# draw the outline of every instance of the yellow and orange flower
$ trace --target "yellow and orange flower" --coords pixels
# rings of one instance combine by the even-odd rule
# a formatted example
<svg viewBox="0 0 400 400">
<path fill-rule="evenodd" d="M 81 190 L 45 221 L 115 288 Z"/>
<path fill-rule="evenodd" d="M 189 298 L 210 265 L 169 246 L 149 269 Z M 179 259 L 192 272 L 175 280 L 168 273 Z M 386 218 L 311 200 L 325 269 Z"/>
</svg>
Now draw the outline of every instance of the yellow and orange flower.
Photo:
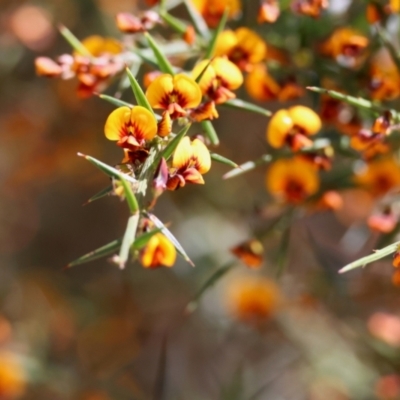
<svg viewBox="0 0 400 400">
<path fill-rule="evenodd" d="M 266 177 L 266 186 L 269 192 L 274 196 L 286 202 L 296 204 L 303 202 L 308 197 L 316 193 L 319 189 L 320 181 L 317 170 L 313 165 L 301 158 L 296 157 L 291 159 L 283 159 L 275 161 L 268 169 Z"/>
<path fill-rule="evenodd" d="M 288 109 L 284 109 L 280 110 L 273 115 L 267 127 L 266 134 L 267 140 L 272 147 L 279 148 L 287 144 L 295 151 L 296 151 L 312 143 L 309 137 L 317 133 L 321 127 L 321 119 L 314 111 L 307 107 L 303 106 L 294 106 Z"/>
<path fill-rule="evenodd" d="M 239 68 L 233 63 L 227 59 L 222 57 L 217 57 L 212 60 L 204 60 L 195 66 L 192 74 L 194 79 L 196 79 L 204 71 L 199 83 L 202 93 L 218 104 L 222 103 L 237 96 L 231 91 L 240 87 L 243 82 L 243 75 Z"/>
<path fill-rule="evenodd" d="M 366 15 L 367 21 L 371 24 L 378 22 L 385 18 L 389 15 L 394 13 L 398 13 L 400 10 L 400 0 L 386 0 L 383 5 L 381 1 L 381 3 L 369 2 L 366 9 Z"/>
<path fill-rule="evenodd" d="M 192 141 L 190 141 L 189 137 L 184 137 L 178 145 L 174 153 L 172 163 L 172 167 L 170 171 L 167 186 L 168 190 L 175 190 L 183 186 L 187 183 L 204 184 L 203 174 L 207 173 L 211 167 L 211 157 L 209 151 L 202 141 L 196 138 Z"/>
<path fill-rule="evenodd" d="M 299 14 L 310 16 L 314 18 L 318 18 L 321 14 L 322 10 L 328 8 L 329 4 L 329 0 L 292 0 L 291 7 L 293 11 Z"/>
<path fill-rule="evenodd" d="M 178 118 L 186 115 L 188 110 L 196 107 L 200 104 L 202 97 L 200 86 L 191 78 L 183 74 L 178 74 L 174 76 L 167 74 L 162 74 L 152 81 L 148 87 L 146 92 L 146 96 L 151 106 L 156 109 L 163 109 L 168 111 L 172 119 Z"/>
<path fill-rule="evenodd" d="M 257 22 L 261 24 L 265 22 L 270 23 L 274 23 L 278 18 L 280 14 L 280 9 L 279 2 L 276 0 L 263 0 L 260 5 L 259 8 L 257 18 Z"/>
<path fill-rule="evenodd" d="M 302 96 L 304 92 L 302 88 L 294 82 L 289 80 L 281 85 L 270 75 L 264 65 L 259 64 L 253 68 L 246 77 L 245 84 L 248 94 L 256 100 L 261 101 L 277 100 L 282 101 L 292 100 Z"/>
<path fill-rule="evenodd" d="M 106 138 L 113 141 L 117 141 L 117 145 L 129 151 L 134 151 L 144 146 L 146 141 L 153 139 L 157 133 L 157 122 L 153 114 L 145 108 L 140 106 L 136 106 L 131 109 L 128 107 L 119 107 L 111 113 L 107 119 L 104 130 Z"/>
<path fill-rule="evenodd" d="M 0 398 L 9 400 L 21 398 L 24 393 L 26 389 L 27 380 L 26 374 L 21 363 L 16 356 L 11 353 L 2 352 L 0 355 Z"/>
<path fill-rule="evenodd" d="M 333 58 L 341 65 L 348 68 L 358 68 L 362 64 L 366 57 L 367 53 L 367 48 L 369 44 L 369 39 L 354 29 L 346 27 L 342 27 L 335 30 L 331 36 L 321 45 L 321 52 L 325 55 Z"/>
<path fill-rule="evenodd" d="M 355 182 L 369 190 L 369 192 L 375 196 L 382 196 L 386 194 L 391 190 L 400 186 L 400 166 L 391 158 L 385 158 L 367 163 L 366 167 L 359 173 L 355 177 Z"/>
<path fill-rule="evenodd" d="M 400 266 L 400 252 L 398 249 L 393 255 L 393 259 L 392 264 L 395 268 L 399 268 Z"/>
<path fill-rule="evenodd" d="M 267 52 L 267 46 L 263 39 L 253 31 L 245 27 L 240 27 L 236 31 L 228 30 L 224 31 L 218 36 L 215 53 L 216 56 L 226 56 L 243 71 L 250 71 L 254 65 L 265 59 Z"/>
<path fill-rule="evenodd" d="M 242 277 L 231 283 L 228 289 L 227 294 L 228 306 L 231 312 L 235 317 L 244 322 L 257 325 L 263 322 L 275 314 L 282 304 L 282 297 L 278 286 L 272 281 L 268 279 L 260 277 Z"/>
<path fill-rule="evenodd" d="M 371 98 L 377 100 L 392 100 L 400 96 L 400 74 L 397 67 L 393 61 L 389 53 L 386 49 L 382 49 L 375 54 L 372 58 L 369 72 L 370 78 L 369 88 L 371 93 Z"/>
<path fill-rule="evenodd" d="M 162 233 L 157 233 L 153 235 L 147 244 L 141 252 L 140 261 L 143 267 L 152 269 L 163 266 L 169 267 L 173 266 L 176 260 L 176 250 L 174 246 L 169 239 L 167 239 Z"/>
<path fill-rule="evenodd" d="M 216 27 L 219 23 L 226 9 L 229 9 L 228 18 L 232 19 L 237 17 L 241 12 L 241 4 L 240 0 L 191 0 L 191 1 L 210 27 Z"/>
<path fill-rule="evenodd" d="M 238 245 L 229 250 L 237 257 L 247 266 L 252 269 L 256 269 L 260 268 L 263 262 L 264 256 L 263 258 L 264 250 L 263 245 L 259 240 L 255 239 L 251 239 Z"/>
</svg>

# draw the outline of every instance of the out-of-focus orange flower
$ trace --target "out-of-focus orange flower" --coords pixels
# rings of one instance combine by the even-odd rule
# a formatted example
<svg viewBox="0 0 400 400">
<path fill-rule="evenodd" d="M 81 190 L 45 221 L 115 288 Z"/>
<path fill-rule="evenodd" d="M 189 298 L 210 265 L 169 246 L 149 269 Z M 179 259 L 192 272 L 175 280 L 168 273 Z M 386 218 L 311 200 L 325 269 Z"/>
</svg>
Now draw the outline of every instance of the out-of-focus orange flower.
<svg viewBox="0 0 400 400">
<path fill-rule="evenodd" d="M 146 141 L 153 139 L 157 132 L 157 123 L 153 114 L 145 108 L 140 106 L 136 106 L 131 109 L 127 107 L 119 107 L 111 113 L 107 119 L 104 130 L 106 138 L 113 141 L 117 141 L 117 145 L 129 151 L 134 151 L 138 148 L 143 147 Z"/>
<path fill-rule="evenodd" d="M 350 142 L 350 146 L 354 149 L 361 152 L 366 160 L 372 159 L 376 156 L 382 154 L 388 153 L 390 149 L 389 145 L 385 143 L 385 135 L 377 134 L 371 131 L 365 129 L 361 129 L 356 135 L 352 136 Z"/>
<path fill-rule="evenodd" d="M 97 35 L 92 35 L 82 40 L 82 45 L 90 52 L 93 57 L 99 57 L 105 55 L 116 55 L 121 53 L 123 48 L 120 42 L 112 38 L 105 38 L 101 36 Z"/>
<path fill-rule="evenodd" d="M 176 250 L 173 244 L 164 235 L 160 233 L 155 233 L 141 252 L 140 261 L 144 268 L 152 268 L 152 269 L 163 266 L 169 267 L 173 266 L 176 260 Z"/>
<path fill-rule="evenodd" d="M 397 400 L 400 396 L 400 376 L 393 374 L 391 375 L 387 375 L 379 378 L 375 385 L 375 394 L 378 400 Z"/>
<path fill-rule="evenodd" d="M 260 24 L 265 22 L 270 23 L 274 23 L 278 18 L 280 14 L 280 9 L 279 2 L 276 0 L 263 0 L 260 5 L 258 12 L 257 20 Z"/>
<path fill-rule="evenodd" d="M 228 18 L 232 19 L 237 17 L 241 12 L 241 4 L 240 0 L 191 0 L 191 1 L 210 27 L 216 27 L 220 21 L 226 9 L 229 9 Z"/>
<path fill-rule="evenodd" d="M 372 58 L 369 72 L 370 78 L 369 87 L 372 99 L 379 100 L 392 100 L 400 96 L 400 74 L 397 67 L 393 61 L 389 53 L 386 49 L 378 51 Z"/>
<path fill-rule="evenodd" d="M 174 190 L 184 186 L 187 182 L 199 184 L 204 184 L 203 174 L 207 173 L 211 167 L 211 157 L 208 149 L 200 139 L 195 139 L 191 142 L 189 137 L 184 137 L 178 145 L 173 155 L 172 166 L 167 184 L 168 190 Z"/>
<path fill-rule="evenodd" d="M 217 104 L 221 104 L 228 100 L 237 97 L 232 91 L 240 87 L 243 82 L 243 75 L 239 68 L 233 63 L 227 59 L 222 57 L 218 57 L 211 60 L 204 60 L 195 66 L 192 75 L 195 80 L 204 71 L 199 82 L 199 84 L 203 94 L 207 96 Z"/>
<path fill-rule="evenodd" d="M 397 287 L 400 287 L 400 270 L 395 270 L 392 276 L 392 284 Z"/>
<path fill-rule="evenodd" d="M 359 185 L 363 186 L 367 189 L 375 196 L 382 196 L 400 185 L 400 168 L 392 158 L 386 158 L 370 162 L 366 166 L 360 173 L 356 175 L 355 180 Z"/>
<path fill-rule="evenodd" d="M 380 312 L 376 312 L 369 318 L 368 323 L 368 328 L 371 334 L 389 345 L 395 347 L 400 347 L 400 318 L 396 315 Z"/>
<path fill-rule="evenodd" d="M 275 148 L 279 148 L 287 144 L 295 151 L 311 144 L 312 143 L 309 137 L 317 133 L 321 127 L 321 119 L 314 111 L 307 107 L 303 106 L 294 106 L 288 109 L 284 109 L 280 110 L 273 115 L 266 129 L 266 137 L 269 144 Z"/>
<path fill-rule="evenodd" d="M 255 239 L 251 239 L 232 248 L 230 251 L 237 257 L 247 266 L 252 269 L 256 269 L 260 268 L 263 262 L 263 257 L 264 249 L 262 244 L 259 240 Z"/>
<path fill-rule="evenodd" d="M 256 100 L 261 101 L 277 100 L 282 101 L 292 100 L 302 96 L 304 92 L 304 90 L 292 80 L 288 80 L 282 84 L 279 84 L 268 72 L 265 66 L 260 64 L 254 67 L 253 70 L 248 73 L 245 80 L 245 85 L 249 95 Z"/>
<path fill-rule="evenodd" d="M 371 24 L 378 22 L 385 18 L 389 15 L 400 11 L 400 0 L 387 0 L 383 2 L 369 2 L 366 9 L 366 15 L 367 21 Z"/>
<path fill-rule="evenodd" d="M 300 158 L 296 157 L 291 159 L 283 159 L 275 161 L 268 169 L 266 177 L 266 184 L 267 188 L 271 194 L 287 202 L 297 204 L 302 202 L 308 197 L 317 192 L 320 182 L 316 168 L 309 163 Z"/>
<path fill-rule="evenodd" d="M 116 19 L 116 24 L 119 30 L 124 33 L 129 33 L 131 34 L 148 30 L 154 27 L 158 23 L 162 21 L 158 13 L 150 10 L 146 11 L 139 17 L 129 13 L 121 13 L 117 14 Z"/>
<path fill-rule="evenodd" d="M 398 217 L 388 209 L 388 212 L 384 212 L 380 214 L 374 214 L 368 218 L 367 223 L 370 229 L 382 233 L 389 233 L 393 231 L 396 226 L 398 222 Z"/>
<path fill-rule="evenodd" d="M 310 16 L 314 18 L 318 18 L 321 14 L 322 10 L 328 8 L 329 4 L 329 0 L 292 0 L 291 7 L 293 11 L 299 14 Z"/>
<path fill-rule="evenodd" d="M 192 25 L 188 25 L 183 35 L 183 39 L 187 44 L 192 45 L 196 40 L 196 32 L 193 26 Z"/>
<path fill-rule="evenodd" d="M 10 353 L 2 352 L 0 355 L 0 398 L 7 400 L 11 400 L 20 398 L 25 391 L 26 383 L 26 375 L 22 365 L 15 355 Z"/>
<path fill-rule="evenodd" d="M 282 298 L 278 286 L 272 281 L 268 279 L 260 277 L 246 277 L 231 283 L 228 289 L 228 305 L 231 312 L 235 316 L 240 320 L 247 323 L 257 324 L 261 323 L 272 316 L 278 310 L 282 303 Z"/>
<path fill-rule="evenodd" d="M 369 39 L 365 36 L 351 28 L 343 27 L 335 30 L 331 36 L 321 45 L 321 52 L 325 55 L 333 58 L 341 65 L 348 68 L 358 68 L 365 59 L 366 57 L 366 50 L 369 44 Z"/>
<path fill-rule="evenodd" d="M 150 84 L 146 92 L 146 96 L 151 106 L 156 109 L 162 109 L 167 110 L 173 119 L 187 115 L 187 109 L 195 108 L 200 104 L 202 97 L 200 86 L 192 79 L 185 75 L 179 74 L 172 76 L 168 74 L 162 74 L 153 81 Z"/>
<path fill-rule="evenodd" d="M 332 146 L 326 146 L 326 147 L 310 152 L 305 152 L 298 155 L 298 157 L 308 162 L 313 166 L 321 170 L 330 170 L 332 166 L 332 162 L 334 155 L 334 150 Z"/>
<path fill-rule="evenodd" d="M 162 75 L 162 72 L 157 70 L 149 72 L 148 72 L 144 74 L 143 81 L 143 86 L 147 89 L 150 84 L 158 77 Z"/>
<path fill-rule="evenodd" d="M 218 111 L 217 110 L 215 106 L 215 102 L 213 101 L 208 101 L 201 104 L 201 105 L 194 109 L 190 111 L 190 118 L 197 122 L 199 122 L 207 119 L 211 120 L 219 117 Z"/>
<path fill-rule="evenodd" d="M 265 59 L 267 52 L 267 46 L 263 39 L 253 31 L 245 27 L 239 27 L 236 31 L 228 30 L 224 31 L 218 36 L 215 53 L 216 56 L 226 56 L 243 71 L 250 71 L 254 65 Z"/>
<path fill-rule="evenodd" d="M 327 209 L 332 210 L 336 210 L 340 209 L 343 205 L 343 199 L 340 193 L 334 190 L 330 190 L 325 192 L 324 192 L 318 202 L 317 207 L 325 210 Z"/>
<path fill-rule="evenodd" d="M 392 265 L 397 268 L 400 267 L 400 251 L 398 250 L 394 253 L 393 258 Z"/>
</svg>

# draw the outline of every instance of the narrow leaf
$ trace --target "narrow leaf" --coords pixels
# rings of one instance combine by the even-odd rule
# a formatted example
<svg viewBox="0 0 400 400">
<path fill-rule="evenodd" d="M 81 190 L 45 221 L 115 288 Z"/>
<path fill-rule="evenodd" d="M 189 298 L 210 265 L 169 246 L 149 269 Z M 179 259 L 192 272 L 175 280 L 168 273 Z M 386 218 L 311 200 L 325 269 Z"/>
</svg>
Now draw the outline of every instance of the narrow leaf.
<svg viewBox="0 0 400 400">
<path fill-rule="evenodd" d="M 137 180 L 134 178 L 119 171 L 115 168 L 108 165 L 90 156 L 80 153 L 78 153 L 78 156 L 82 157 L 89 161 L 92 164 L 98 168 L 107 175 L 109 176 L 120 180 L 122 178 L 121 177 L 132 184 L 137 184 Z"/>
<path fill-rule="evenodd" d="M 224 14 L 223 14 L 219 23 L 215 31 L 214 32 L 213 36 L 206 51 L 205 58 L 207 59 L 211 59 L 214 55 L 216 45 L 218 38 L 220 34 L 223 30 L 226 24 L 227 18 L 228 18 L 229 8 L 225 8 Z"/>
<path fill-rule="evenodd" d="M 143 248 L 150 240 L 154 235 L 160 232 L 161 232 L 161 228 L 155 228 L 157 229 L 152 229 L 152 230 L 141 235 L 136 238 L 132 246 L 134 249 L 139 250 Z"/>
<path fill-rule="evenodd" d="M 185 314 L 189 314 L 193 312 L 197 307 L 200 300 L 203 295 L 208 289 L 214 285 L 224 276 L 235 266 L 236 262 L 231 262 L 218 269 L 206 281 L 201 287 L 195 295 L 192 301 L 188 303 L 185 309 Z"/>
<path fill-rule="evenodd" d="M 212 61 L 213 60 L 210 60 L 200 73 L 197 77 L 196 76 L 195 82 L 198 83 L 202 80 L 201 79 L 206 71 L 210 65 Z"/>
<path fill-rule="evenodd" d="M 181 34 L 183 34 L 186 32 L 188 25 L 183 22 L 179 19 L 173 16 L 167 12 L 161 12 L 160 15 L 163 20 L 172 28 L 177 32 Z"/>
<path fill-rule="evenodd" d="M 148 43 L 152 50 L 156 59 L 157 59 L 160 70 L 165 73 L 172 75 L 174 75 L 174 71 L 172 66 L 168 60 L 165 56 L 163 52 L 152 37 L 148 32 L 145 32 L 144 34 L 148 41 Z"/>
<path fill-rule="evenodd" d="M 378 260 L 387 256 L 397 251 L 400 245 L 400 241 L 378 250 L 377 250 L 372 254 L 361 258 L 347 265 L 338 271 L 340 273 L 344 273 L 359 267 L 363 267 L 368 264 Z"/>
<path fill-rule="evenodd" d="M 93 56 L 90 52 L 74 34 L 66 27 L 62 25 L 59 25 L 59 30 L 61 34 L 76 52 L 83 56 L 89 57 L 92 58 Z"/>
<path fill-rule="evenodd" d="M 231 99 L 222 104 L 221 105 L 221 106 L 225 106 L 231 108 L 238 109 L 255 113 L 260 114 L 264 116 L 269 117 L 272 115 L 272 112 L 254 104 L 238 99 Z"/>
<path fill-rule="evenodd" d="M 205 133 L 208 139 L 210 140 L 211 144 L 216 146 L 219 145 L 219 139 L 214 127 L 213 126 L 211 122 L 207 120 L 208 121 L 203 121 L 201 122 L 201 126 Z"/>
<path fill-rule="evenodd" d="M 85 202 L 84 205 L 86 205 L 94 201 L 109 195 L 113 192 L 113 188 L 114 189 L 112 185 L 109 186 L 103 189 L 94 195 Z"/>
<path fill-rule="evenodd" d="M 208 41 L 211 37 L 211 34 L 205 21 L 201 14 L 198 11 L 193 5 L 191 1 L 192 0 L 184 0 L 184 2 L 186 6 L 196 31 L 202 37 Z"/>
<path fill-rule="evenodd" d="M 111 254 L 115 252 L 120 248 L 122 241 L 121 239 L 117 239 L 95 250 L 88 253 L 69 263 L 65 268 L 68 268 L 85 263 L 104 257 Z"/>
<path fill-rule="evenodd" d="M 103 94 L 99 94 L 98 97 L 118 107 L 126 106 L 127 107 L 132 108 L 133 106 L 133 105 L 129 103 L 114 97 L 107 95 Z"/>
<path fill-rule="evenodd" d="M 147 218 L 148 218 L 154 223 L 156 227 L 161 229 L 161 231 L 173 244 L 178 252 L 190 265 L 194 267 L 195 266 L 179 242 L 175 237 L 168 229 L 155 215 L 148 212 L 144 212 Z"/>
<path fill-rule="evenodd" d="M 250 171 L 256 168 L 261 165 L 266 164 L 272 161 L 273 157 L 272 156 L 267 154 L 268 155 L 263 155 L 260 159 L 253 161 L 249 161 L 244 163 L 240 165 L 236 168 L 230 171 L 223 175 L 223 179 L 229 179 L 240 175 Z"/>
<path fill-rule="evenodd" d="M 215 153 L 211 153 L 211 159 L 212 159 L 217 162 L 230 166 L 234 168 L 238 168 L 239 167 L 238 164 L 232 161 L 231 160 L 220 155 Z"/>
<path fill-rule="evenodd" d="M 129 69 L 130 68 L 126 68 L 126 72 L 128 76 L 134 96 L 137 102 L 137 104 L 145 108 L 151 112 L 154 116 L 154 112 L 143 91 L 138 82 Z"/>
<path fill-rule="evenodd" d="M 139 206 L 130 184 L 121 176 L 120 181 L 123 187 L 126 200 L 131 213 L 132 214 L 137 214 L 139 210 Z"/>
<path fill-rule="evenodd" d="M 120 269 L 123 269 L 129 257 L 131 247 L 135 240 L 136 233 L 139 220 L 139 213 L 131 215 L 128 220 L 127 226 L 125 232 L 122 242 L 118 259 L 118 262 Z"/>
<path fill-rule="evenodd" d="M 190 128 L 191 124 L 187 124 L 189 125 L 184 126 L 180 131 L 168 144 L 162 152 L 159 157 L 159 159 L 164 158 L 166 161 L 171 157 L 182 138 L 186 135 Z"/>
</svg>

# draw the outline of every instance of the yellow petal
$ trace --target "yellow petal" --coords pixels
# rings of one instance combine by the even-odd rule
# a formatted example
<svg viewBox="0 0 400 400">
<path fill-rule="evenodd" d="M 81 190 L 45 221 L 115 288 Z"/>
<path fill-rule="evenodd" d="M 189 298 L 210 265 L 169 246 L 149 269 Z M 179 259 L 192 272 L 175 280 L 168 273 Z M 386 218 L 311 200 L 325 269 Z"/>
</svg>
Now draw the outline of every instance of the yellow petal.
<svg viewBox="0 0 400 400">
<path fill-rule="evenodd" d="M 221 56 L 228 55 L 233 48 L 237 45 L 238 41 L 235 32 L 231 30 L 226 30 L 221 33 L 218 37 L 216 44 L 215 52 L 215 56 Z"/>
<path fill-rule="evenodd" d="M 104 130 L 107 139 L 115 141 L 120 139 L 124 134 L 124 130 L 128 125 L 130 120 L 131 112 L 130 108 L 126 107 L 119 107 L 112 112 L 107 118 Z"/>
<path fill-rule="evenodd" d="M 205 94 L 209 88 L 216 76 L 214 69 L 212 65 L 209 60 L 203 60 L 195 66 L 192 73 L 192 77 L 195 79 L 203 72 L 204 68 L 208 65 L 207 69 L 204 72 L 199 83 L 198 83 L 200 87 L 203 94 Z"/>
<path fill-rule="evenodd" d="M 295 106 L 288 109 L 289 114 L 293 122 L 293 124 L 303 129 L 307 135 L 313 135 L 317 133 L 321 128 L 321 120 L 319 116 L 314 111 L 307 107 L 303 106 Z"/>
<path fill-rule="evenodd" d="M 135 106 L 131 111 L 131 123 L 134 128 L 134 135 L 147 140 L 151 140 L 156 135 L 157 131 L 157 122 L 153 114 L 145 108 L 141 106 Z"/>
<path fill-rule="evenodd" d="M 179 143 L 175 150 L 173 157 L 172 164 L 173 167 L 177 169 L 185 167 L 191 159 L 193 155 L 193 152 L 189 137 L 184 137 Z"/>
<path fill-rule="evenodd" d="M 166 100 L 171 93 L 172 93 L 174 89 L 173 78 L 170 74 L 162 74 L 155 79 L 148 87 L 146 92 L 146 96 L 150 104 L 154 108 L 167 108 L 168 104 Z"/>
<path fill-rule="evenodd" d="M 178 74 L 174 76 L 173 82 L 174 90 L 178 94 L 183 97 L 177 103 L 184 108 L 193 108 L 197 107 L 200 103 L 202 98 L 202 93 L 199 85 L 191 78 L 183 74 Z"/>
<path fill-rule="evenodd" d="M 171 242 L 162 234 L 159 233 L 152 236 L 145 248 L 143 249 L 141 257 L 141 262 L 144 267 L 147 268 L 157 267 L 163 265 L 168 267 L 172 267 L 175 262 L 176 258 L 176 252 L 175 248 Z"/>
<path fill-rule="evenodd" d="M 272 117 L 267 127 L 267 133 L 266 131 L 267 140 L 273 148 L 278 148 L 282 147 L 285 143 L 287 136 L 293 126 L 293 122 L 290 115 L 288 111 L 283 109 L 275 113 Z"/>
<path fill-rule="evenodd" d="M 193 158 L 197 159 L 196 167 L 198 171 L 202 174 L 206 173 L 210 170 L 211 166 L 211 158 L 210 153 L 208 149 L 202 141 L 198 139 L 194 139 L 192 143 L 191 143 L 193 154 Z"/>
<path fill-rule="evenodd" d="M 239 88 L 243 83 L 243 75 L 240 69 L 233 63 L 227 59 L 222 57 L 216 57 L 212 62 L 212 66 L 216 74 L 222 81 L 223 86 L 231 90 Z"/>
<path fill-rule="evenodd" d="M 122 44 L 116 40 L 112 38 L 104 38 L 98 35 L 92 35 L 83 40 L 82 43 L 84 46 L 93 56 L 97 57 L 101 55 L 106 53 L 111 54 L 118 54 L 122 52 Z"/>
<path fill-rule="evenodd" d="M 266 57 L 267 51 L 267 47 L 263 39 L 253 31 L 245 27 L 241 27 L 235 31 L 237 39 L 237 46 L 243 49 L 248 55 L 248 62 L 253 63 L 257 63 L 261 61 Z"/>
</svg>

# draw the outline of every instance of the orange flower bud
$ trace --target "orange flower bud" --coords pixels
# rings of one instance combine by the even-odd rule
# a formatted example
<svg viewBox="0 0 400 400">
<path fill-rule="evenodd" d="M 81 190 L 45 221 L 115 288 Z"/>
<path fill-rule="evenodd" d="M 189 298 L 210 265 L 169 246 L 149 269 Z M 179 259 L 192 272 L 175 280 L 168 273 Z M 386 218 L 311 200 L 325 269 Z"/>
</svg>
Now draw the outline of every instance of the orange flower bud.
<svg viewBox="0 0 400 400">
<path fill-rule="evenodd" d="M 37 57 L 35 60 L 35 66 L 37 75 L 41 76 L 50 77 L 60 77 L 63 71 L 62 67 L 57 63 L 51 59 L 46 57 Z"/>
<path fill-rule="evenodd" d="M 141 252 L 140 261 L 143 267 L 152 269 L 163 266 L 169 267 L 173 266 L 176 260 L 176 250 L 173 244 L 164 235 L 160 233 L 155 233 L 151 238 L 147 244 Z"/>
<path fill-rule="evenodd" d="M 241 260 L 244 264 L 250 268 L 255 269 L 260 268 L 263 262 L 263 256 L 264 250 L 263 246 L 261 242 L 255 239 L 250 239 L 252 240 L 247 241 L 236 246 L 230 250 L 233 254 Z"/>
<path fill-rule="evenodd" d="M 195 42 L 196 38 L 196 33 L 194 27 L 191 25 L 189 25 L 186 30 L 183 36 L 183 40 L 188 44 L 191 45 Z"/>
<path fill-rule="evenodd" d="M 309 16 L 315 18 L 319 17 L 322 10 L 328 8 L 329 4 L 328 0 L 293 0 L 291 6 L 292 10 L 297 13 Z"/>
<path fill-rule="evenodd" d="M 143 25 L 141 20 L 135 16 L 129 13 L 119 13 L 116 17 L 116 24 L 119 30 L 124 33 L 131 33 L 131 34 L 143 31 L 144 29 Z"/>
<path fill-rule="evenodd" d="M 278 1 L 276 0 L 263 0 L 260 6 L 258 11 L 257 22 L 261 24 L 261 23 L 265 22 L 270 23 L 274 23 L 278 18 L 280 14 L 280 10 Z"/>
</svg>

